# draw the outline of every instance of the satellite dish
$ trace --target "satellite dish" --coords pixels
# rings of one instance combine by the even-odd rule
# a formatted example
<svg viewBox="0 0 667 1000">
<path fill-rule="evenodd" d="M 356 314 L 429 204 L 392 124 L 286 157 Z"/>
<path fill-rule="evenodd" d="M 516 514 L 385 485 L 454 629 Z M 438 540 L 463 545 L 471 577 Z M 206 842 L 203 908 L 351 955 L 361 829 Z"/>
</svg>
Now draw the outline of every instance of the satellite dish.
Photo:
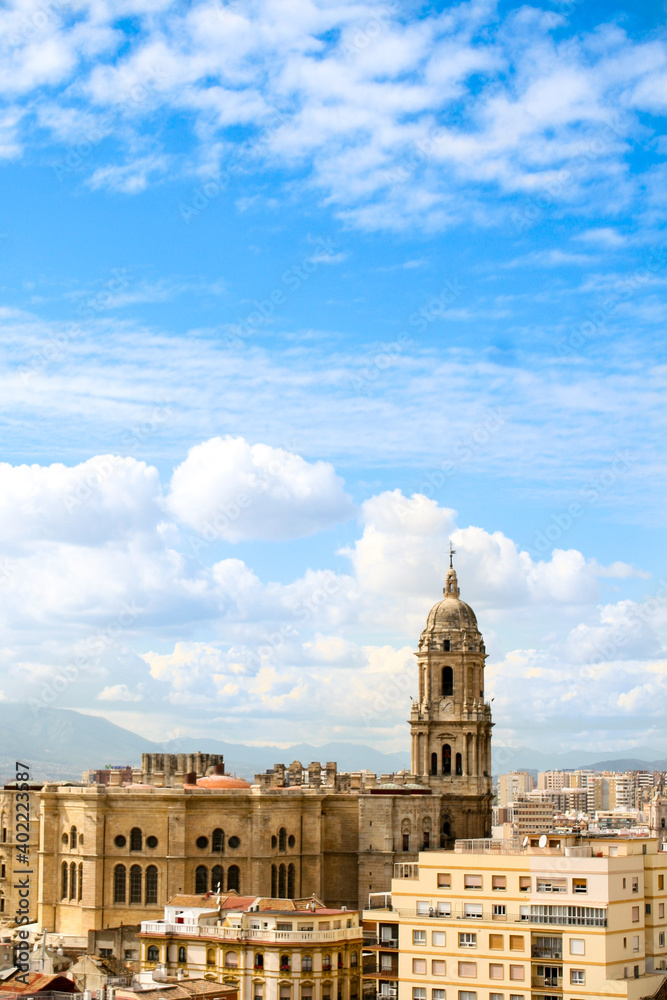
<svg viewBox="0 0 667 1000">
<path fill-rule="evenodd" d="M 544 835 L 541 835 L 538 842 L 538 846 L 541 848 L 545 848 L 547 845 L 547 836 L 543 834 Z"/>
<path fill-rule="evenodd" d="M 529 837 L 527 836 L 525 836 L 523 840 L 522 845 L 525 849 L 526 845 L 527 847 L 529 842 Z"/>
</svg>

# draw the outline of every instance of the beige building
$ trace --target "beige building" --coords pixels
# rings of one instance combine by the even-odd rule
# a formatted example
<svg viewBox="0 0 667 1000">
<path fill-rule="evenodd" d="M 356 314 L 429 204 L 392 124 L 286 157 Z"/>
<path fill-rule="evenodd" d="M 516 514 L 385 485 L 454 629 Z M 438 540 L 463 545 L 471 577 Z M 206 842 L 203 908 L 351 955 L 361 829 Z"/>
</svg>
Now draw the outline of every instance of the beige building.
<svg viewBox="0 0 667 1000">
<path fill-rule="evenodd" d="M 42 783 L 29 782 L 29 790 L 20 789 L 14 781 L 5 785 L 0 792 L 0 924 L 15 920 L 20 908 L 24 906 L 19 895 L 21 888 L 19 880 L 29 879 L 27 900 L 28 910 L 22 909 L 22 914 L 26 913 L 34 920 L 37 916 L 38 884 L 38 871 L 40 832 L 39 791 Z M 17 872 L 26 873 L 16 877 Z"/>
<path fill-rule="evenodd" d="M 458 842 L 454 851 L 419 855 L 419 865 L 399 866 L 392 887 L 389 908 L 364 912 L 364 923 L 371 927 L 393 927 L 398 941 L 398 987 L 401 1000 L 584 1000 L 591 998 L 621 997 L 631 1000 L 654 996 L 665 979 L 656 969 L 667 969 L 667 852 L 659 852 L 654 839 L 594 839 L 551 835 L 531 838 L 526 848 L 496 841 Z"/>
<path fill-rule="evenodd" d="M 150 972 L 158 968 L 168 975 L 203 976 L 238 989 L 240 1000 L 360 1000 L 363 934 L 358 911 L 327 908 L 318 900 L 288 900 L 208 894 L 201 896 L 180 895 L 172 898 L 164 909 L 164 920 L 142 922 L 141 970 Z"/>
<path fill-rule="evenodd" d="M 498 806 L 508 806 L 513 802 L 531 792 L 535 787 L 535 781 L 533 776 L 530 772 L 522 771 L 516 771 L 505 774 L 501 774 L 498 779 Z"/>
<path fill-rule="evenodd" d="M 136 923 L 144 916 L 160 918 L 168 899 L 179 893 L 198 894 L 214 888 L 265 897 L 300 898 L 314 894 L 334 906 L 358 907 L 370 892 L 388 890 L 396 861 L 416 859 L 418 851 L 452 846 L 456 838 L 488 836 L 491 831 L 491 712 L 484 698 L 485 646 L 473 611 L 461 598 L 451 557 L 442 598 L 430 610 L 418 644 L 416 690 L 410 718 L 412 753 L 411 772 L 378 776 L 367 773 L 339 773 L 335 763 L 278 764 L 251 783 L 225 774 L 222 759 L 209 754 L 145 755 L 140 769 L 115 768 L 88 772 L 86 783 L 49 782 L 31 797 L 39 843 L 31 844 L 34 871 L 32 887 L 40 927 L 86 942 L 88 931 Z M 0 809 L 8 818 L 15 814 L 11 790 L 0 794 Z M 8 872 L 14 836 L 8 819 L 4 844 Z M 6 912 L 13 912 L 13 899 L 5 897 Z"/>
</svg>

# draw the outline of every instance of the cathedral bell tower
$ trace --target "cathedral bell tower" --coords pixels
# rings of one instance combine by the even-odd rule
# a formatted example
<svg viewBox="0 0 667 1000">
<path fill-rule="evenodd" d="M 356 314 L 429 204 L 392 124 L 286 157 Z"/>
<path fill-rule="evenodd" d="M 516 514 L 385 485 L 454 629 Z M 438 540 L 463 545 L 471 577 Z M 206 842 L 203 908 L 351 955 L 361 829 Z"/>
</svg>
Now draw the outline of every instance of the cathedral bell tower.
<svg viewBox="0 0 667 1000">
<path fill-rule="evenodd" d="M 492 790 L 491 765 L 491 708 L 484 700 L 484 679 L 485 647 L 473 610 L 461 599 L 456 572 L 453 567 L 453 550 L 450 544 L 450 563 L 441 600 L 431 608 L 416 653 L 419 679 L 418 700 L 413 701 L 410 723 L 412 743 L 412 773 L 430 785 L 434 793 L 443 797 L 443 821 L 441 827 L 441 846 L 456 838 L 490 837 Z"/>
</svg>

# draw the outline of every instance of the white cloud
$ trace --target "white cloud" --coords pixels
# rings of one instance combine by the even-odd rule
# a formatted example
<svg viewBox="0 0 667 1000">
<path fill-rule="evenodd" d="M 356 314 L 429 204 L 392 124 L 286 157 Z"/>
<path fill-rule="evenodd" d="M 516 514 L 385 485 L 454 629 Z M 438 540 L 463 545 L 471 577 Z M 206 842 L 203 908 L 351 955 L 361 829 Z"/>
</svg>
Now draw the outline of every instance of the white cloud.
<svg viewBox="0 0 667 1000">
<path fill-rule="evenodd" d="M 143 701 L 143 695 L 139 690 L 133 691 L 124 683 L 105 687 L 97 696 L 97 701 L 126 702 L 138 702 Z"/>
<path fill-rule="evenodd" d="M 260 444 L 250 445 L 244 439 L 227 436 L 210 440 L 191 449 L 187 458 L 174 472 L 168 502 L 170 508 L 179 520 L 203 534 L 233 542 L 248 538 L 265 539 L 293 538 L 311 534 L 349 518 L 354 509 L 350 498 L 345 494 L 343 483 L 329 463 L 321 462 L 310 463 L 287 450 Z"/>
</svg>

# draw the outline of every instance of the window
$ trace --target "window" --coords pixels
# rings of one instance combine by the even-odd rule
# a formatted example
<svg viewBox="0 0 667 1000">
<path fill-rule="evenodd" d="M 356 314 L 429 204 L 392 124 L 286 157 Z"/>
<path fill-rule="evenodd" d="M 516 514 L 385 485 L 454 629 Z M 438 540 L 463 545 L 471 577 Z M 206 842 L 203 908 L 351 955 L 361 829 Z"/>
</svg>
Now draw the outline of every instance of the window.
<svg viewBox="0 0 667 1000">
<path fill-rule="evenodd" d="M 451 775 L 451 746 L 448 744 L 444 744 L 442 750 L 442 771 L 443 775 Z"/>
<path fill-rule="evenodd" d="M 412 994 L 413 1000 L 426 1000 L 426 988 L 422 987 L 413 987 Z"/>
<path fill-rule="evenodd" d="M 286 850 L 287 837 L 286 828 L 280 828 L 278 838 L 278 850 L 282 852 Z"/>
<path fill-rule="evenodd" d="M 554 877 L 542 878 L 537 877 L 537 892 L 550 892 L 554 893 L 559 892 L 567 892 L 567 880 L 564 878 L 552 878 Z"/>
<path fill-rule="evenodd" d="M 632 909 L 632 922 L 639 922 L 640 917 L 639 914 L 639 907 L 637 906 L 633 906 Z"/>
<path fill-rule="evenodd" d="M 458 939 L 459 947 L 464 948 L 476 948 L 476 933 L 466 932 L 459 932 Z"/>
<path fill-rule="evenodd" d="M 445 1000 L 446 994 L 444 989 L 432 989 L 432 1000 Z"/>
<path fill-rule="evenodd" d="M 468 918 L 482 919 L 483 915 L 483 903 L 465 903 L 464 908 L 464 916 Z"/>
<path fill-rule="evenodd" d="M 462 757 L 461 753 L 457 753 L 455 760 L 455 772 L 457 776 L 462 776 L 463 772 L 462 767 Z"/>
<path fill-rule="evenodd" d="M 442 672 L 442 691 L 443 697 L 453 696 L 453 669 L 449 666 L 444 666 Z"/>
<path fill-rule="evenodd" d="M 426 850 L 430 847 L 430 831 L 423 831 L 423 849 Z"/>
<path fill-rule="evenodd" d="M 126 869 L 124 865 L 117 865 L 114 870 L 114 903 L 125 903 L 126 895 Z"/>
<path fill-rule="evenodd" d="M 649 903 L 645 903 L 645 914 L 650 916 L 651 912 L 651 904 Z"/>
<path fill-rule="evenodd" d="M 69 867 L 67 862 L 63 862 L 61 870 L 61 898 L 66 899 L 68 895 L 68 879 Z"/>
<path fill-rule="evenodd" d="M 509 976 L 510 980 L 519 981 L 523 981 L 525 973 L 523 965 L 514 965 L 510 964 L 509 969 Z"/>
<path fill-rule="evenodd" d="M 159 950 L 157 946 L 152 945 L 147 948 L 146 957 L 148 962 L 159 962 Z"/>
<path fill-rule="evenodd" d="M 658 889 L 663 891 L 664 887 L 664 874 L 659 874 L 658 877 Z"/>
<path fill-rule="evenodd" d="M 638 935 L 634 935 L 633 938 L 633 952 L 638 952 L 639 950 L 639 944 L 640 940 Z"/>
<path fill-rule="evenodd" d="M 291 963 L 289 955 L 284 954 L 280 956 L 280 972 L 291 972 Z"/>
<path fill-rule="evenodd" d="M 442 888 L 451 889 L 451 873 L 437 873 L 437 887 Z"/>
<path fill-rule="evenodd" d="M 658 936 L 658 946 L 661 948 L 665 946 L 665 932 L 660 932 Z"/>
<path fill-rule="evenodd" d="M 492 915 L 493 919 L 506 919 L 506 904 L 493 904 L 492 909 Z"/>
<path fill-rule="evenodd" d="M 443 641 L 443 651 L 447 652 L 451 651 L 451 640 L 447 639 Z"/>
<path fill-rule="evenodd" d="M 426 974 L 426 959 L 412 959 L 412 972 L 415 974 Z"/>
<path fill-rule="evenodd" d="M 570 981 L 572 985 L 585 985 L 585 970 L 581 969 L 571 969 L 570 974 Z"/>
<path fill-rule="evenodd" d="M 492 891 L 506 891 L 506 876 L 502 875 L 492 875 Z"/>
<path fill-rule="evenodd" d="M 432 934 L 432 945 L 436 947 L 446 947 L 446 936 L 445 932 L 441 931 L 433 931 Z"/>
<path fill-rule="evenodd" d="M 476 962 L 458 962 L 458 975 L 462 978 L 468 977 L 472 978 L 476 978 L 477 974 L 477 966 Z"/>
<path fill-rule="evenodd" d="M 502 980 L 504 977 L 504 965 L 497 963 L 490 963 L 489 968 L 489 979 Z"/>
<path fill-rule="evenodd" d="M 351 968 L 358 967 L 358 954 L 356 951 L 352 951 L 350 955 L 350 964 Z"/>
<path fill-rule="evenodd" d="M 437 915 L 440 916 L 447 917 L 451 916 L 451 903 L 439 902 L 437 904 Z"/>
<path fill-rule="evenodd" d="M 130 836 L 130 851 L 142 851 L 142 833 L 141 829 L 135 827 L 131 829 Z"/>
<path fill-rule="evenodd" d="M 130 884 L 129 903 L 142 903 L 142 871 L 140 865 L 133 865 L 130 869 Z"/>
<path fill-rule="evenodd" d="M 220 865 L 213 865 L 211 872 L 211 891 L 220 892 L 224 889 L 224 868 Z"/>
<path fill-rule="evenodd" d="M 574 938 L 570 938 L 569 949 L 571 955 L 585 955 L 585 943 L 584 939 Z"/>
<path fill-rule="evenodd" d="M 413 930 L 412 940 L 414 945 L 419 945 L 426 944 L 426 930 Z"/>
<path fill-rule="evenodd" d="M 147 847 L 151 849 L 155 849 L 158 845 L 158 838 L 152 835 L 146 838 L 146 843 Z"/>
<path fill-rule="evenodd" d="M 623 878 L 622 881 L 622 888 L 625 889 L 626 887 L 626 878 Z"/>
<path fill-rule="evenodd" d="M 73 900 L 76 898 L 77 867 L 73 861 L 70 865 L 70 885 L 69 898 Z"/>
<path fill-rule="evenodd" d="M 126 839 L 124 835 L 120 834 L 114 838 L 114 843 L 116 847 L 120 848 L 124 848 L 126 845 Z"/>
<path fill-rule="evenodd" d="M 295 895 L 295 864 L 289 863 L 287 870 L 287 895 L 291 900 Z"/>
<path fill-rule="evenodd" d="M 264 957 L 262 953 L 255 953 L 254 958 L 254 968 L 258 970 L 263 970 L 264 966 Z M 310 969 L 312 969 L 312 958 L 309 956 L 304 956 L 302 963 L 302 968 L 306 969 L 303 963 L 306 959 L 310 959 Z"/>
<path fill-rule="evenodd" d="M 178 948 L 178 963 L 181 964 L 186 963 L 187 957 L 186 949 L 183 945 Z"/>
<path fill-rule="evenodd" d="M 445 961 L 441 960 L 432 960 L 432 966 L 431 971 L 433 976 L 446 976 L 446 965 Z"/>
<path fill-rule="evenodd" d="M 489 1000 L 504 1000 L 504 995 L 505 994 L 493 992 L 489 994 Z"/>
<path fill-rule="evenodd" d="M 482 876 L 477 874 L 464 874 L 464 889 L 470 889 L 481 890 L 483 887 Z"/>
<path fill-rule="evenodd" d="M 157 905 L 158 899 L 158 868 L 154 865 L 150 865 L 146 868 L 145 891 L 145 901 L 147 905 Z"/>
<path fill-rule="evenodd" d="M 528 876 L 520 876 L 519 881 L 519 892 L 531 892 L 531 878 Z"/>
<path fill-rule="evenodd" d="M 70 849 L 76 848 L 77 844 L 77 830 L 76 826 L 72 826 L 70 833 Z"/>
<path fill-rule="evenodd" d="M 524 951 L 524 939 L 523 935 L 510 935 L 509 944 L 510 950 L 515 951 Z"/>
<path fill-rule="evenodd" d="M 402 836 L 402 849 L 405 853 L 410 850 L 410 837 L 409 833 L 404 833 Z"/>
<path fill-rule="evenodd" d="M 477 1000 L 477 995 L 476 991 L 459 991 L 458 996 L 458 1000 Z"/>
<path fill-rule="evenodd" d="M 504 946 L 503 941 L 503 934 L 489 934 L 489 950 L 503 950 Z"/>
<path fill-rule="evenodd" d="M 331 958 L 329 954 L 324 954 L 322 960 L 322 967 L 324 971 L 331 971 Z M 413 934 L 413 943 L 415 943 L 414 940 L 414 931 Z"/>
<path fill-rule="evenodd" d="M 83 887 L 83 863 L 79 863 L 78 868 L 77 900 L 82 901 Z"/>
<path fill-rule="evenodd" d="M 632 880 L 632 892 L 634 893 L 638 893 L 639 889 L 639 881 L 638 877 L 633 877 Z"/>
<path fill-rule="evenodd" d="M 204 836 L 201 836 L 196 839 L 196 844 L 197 848 L 201 850 L 205 850 L 208 846 L 208 838 Z"/>
<path fill-rule="evenodd" d="M 197 866 L 195 873 L 195 894 L 199 895 L 207 893 L 208 887 L 208 869 L 204 866 Z"/>
<path fill-rule="evenodd" d="M 225 967 L 230 968 L 238 968 L 238 954 L 233 951 L 228 951 L 225 956 Z"/>
<path fill-rule="evenodd" d="M 587 893 L 587 878 L 573 878 L 572 883 L 573 893 Z"/>
<path fill-rule="evenodd" d="M 428 915 L 431 908 L 429 901 L 425 901 L 419 900 L 416 904 L 416 911 L 417 915 Z"/>
<path fill-rule="evenodd" d="M 240 868 L 236 865 L 232 865 L 228 868 L 227 879 L 227 891 L 233 890 L 239 892 L 240 892 Z"/>
<path fill-rule="evenodd" d="M 665 915 L 665 904 L 660 902 L 658 911 L 658 915 L 660 919 L 663 919 Z"/>
</svg>

